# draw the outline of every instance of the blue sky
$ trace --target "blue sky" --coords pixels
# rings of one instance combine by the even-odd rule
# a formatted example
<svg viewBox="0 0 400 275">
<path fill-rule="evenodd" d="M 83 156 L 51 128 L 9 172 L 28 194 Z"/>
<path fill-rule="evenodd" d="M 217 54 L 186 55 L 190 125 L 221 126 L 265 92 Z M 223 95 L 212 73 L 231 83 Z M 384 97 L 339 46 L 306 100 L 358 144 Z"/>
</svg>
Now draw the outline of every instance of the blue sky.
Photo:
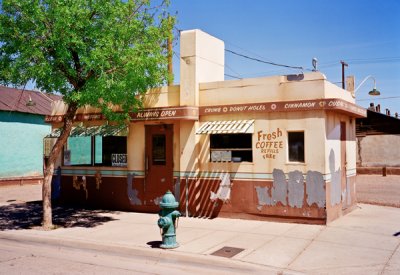
<svg viewBox="0 0 400 275">
<path fill-rule="evenodd" d="M 345 61 L 350 65 L 346 69 L 346 75 L 354 75 L 356 79 L 356 88 L 365 77 L 372 75 L 377 80 L 377 89 L 381 91 L 381 96 L 371 97 L 367 92 L 373 88 L 373 79 L 368 79 L 357 92 L 357 104 L 368 108 L 370 101 L 381 105 L 381 110 L 390 109 L 392 114 L 400 111 L 400 1 L 396 0 L 337 0 L 333 1 L 323 0 L 280 0 L 172 0 L 169 10 L 177 13 L 177 29 L 185 30 L 192 29 L 200 29 L 224 41 L 225 48 L 251 57 L 282 64 L 312 68 L 311 61 L 314 56 L 318 59 L 318 69 L 325 74 L 329 81 L 341 85 L 341 60 Z M 244 78 L 297 73 L 301 71 L 273 66 L 245 59 L 225 52 L 225 74 Z M 174 59 L 174 73 L 179 74 L 179 61 L 175 54 Z M 179 56 L 179 40 L 173 48 Z M 174 79 L 179 83 L 179 75 Z M 225 79 L 233 79 L 227 75 Z"/>
</svg>

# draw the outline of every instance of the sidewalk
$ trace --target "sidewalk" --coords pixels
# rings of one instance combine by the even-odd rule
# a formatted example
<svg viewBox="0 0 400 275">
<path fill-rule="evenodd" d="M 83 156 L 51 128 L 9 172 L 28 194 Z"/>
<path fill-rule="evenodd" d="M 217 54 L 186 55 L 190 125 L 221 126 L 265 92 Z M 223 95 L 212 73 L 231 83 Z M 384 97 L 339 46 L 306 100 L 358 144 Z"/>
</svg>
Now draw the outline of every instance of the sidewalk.
<svg viewBox="0 0 400 275">
<path fill-rule="evenodd" d="M 226 264 L 261 267 L 274 273 L 295 274 L 299 273 L 312 274 L 400 274 L 400 209 L 389 207 L 360 204 L 356 210 L 326 226 L 282 223 L 218 218 L 212 220 L 196 218 L 180 218 L 176 237 L 181 246 L 173 250 L 162 250 L 158 248 L 161 238 L 157 223 L 158 215 L 113 211 L 85 210 L 66 213 L 67 220 L 64 228 L 48 231 L 37 229 L 26 229 L 13 225 L 7 226 L 7 221 L 0 222 L 0 238 L 21 238 L 41 242 L 78 243 L 116 249 L 131 249 L 143 254 L 154 253 L 164 257 L 180 258 L 191 257 L 206 261 L 221 261 Z M 223 247 L 240 248 L 244 250 L 229 259 L 210 255 Z M 15 205 L 9 203 L 0 207 L 1 211 Z M 40 207 L 39 203 L 34 207 Z"/>
</svg>

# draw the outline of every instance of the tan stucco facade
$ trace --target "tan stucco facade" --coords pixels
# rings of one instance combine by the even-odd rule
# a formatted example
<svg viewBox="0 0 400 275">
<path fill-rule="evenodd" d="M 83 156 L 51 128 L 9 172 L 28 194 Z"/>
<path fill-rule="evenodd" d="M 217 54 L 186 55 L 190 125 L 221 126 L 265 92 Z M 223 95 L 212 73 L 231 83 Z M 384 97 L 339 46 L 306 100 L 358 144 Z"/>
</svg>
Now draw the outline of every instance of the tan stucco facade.
<svg viewBox="0 0 400 275">
<path fill-rule="evenodd" d="M 74 175 L 76 180 L 83 176 L 94 186 L 94 174 L 100 171 L 104 178 L 101 184 L 108 185 L 107 189 L 119 194 L 120 203 L 115 203 L 111 207 L 136 211 L 154 211 L 159 201 L 159 194 L 149 190 L 171 189 L 180 202 L 181 211 L 187 215 L 208 217 L 223 216 L 256 219 L 277 219 L 315 223 L 326 223 L 342 215 L 355 205 L 356 146 L 355 131 L 355 118 L 365 116 L 366 110 L 356 105 L 350 93 L 327 81 L 323 74 L 316 72 L 294 75 L 224 81 L 224 42 L 199 30 L 181 32 L 181 46 L 180 85 L 159 88 L 149 91 L 144 100 L 144 109 L 132 115 L 127 138 L 127 168 L 94 167 L 90 168 L 74 167 L 63 167 L 62 188 L 66 189 L 65 198 L 70 201 L 76 189 L 71 188 Z M 213 161 L 211 154 L 211 132 L 203 134 L 196 133 L 200 127 L 213 121 L 229 122 L 246 121 L 251 124 L 251 130 L 245 133 L 251 136 L 251 161 Z M 172 163 L 171 179 L 159 178 L 160 182 L 151 181 L 156 176 L 147 174 L 151 169 L 147 155 L 152 149 L 148 134 L 153 131 L 170 134 L 172 138 L 171 145 Z M 288 134 L 295 132 L 304 133 L 304 160 L 290 162 Z M 63 113 L 61 106 L 54 110 L 54 118 Z M 95 204 L 103 197 L 96 195 L 91 201 Z M 78 112 L 88 114 L 98 111 L 85 109 Z M 235 135 L 231 130 L 225 133 Z M 95 123 L 104 123 L 101 119 Z"/>
</svg>

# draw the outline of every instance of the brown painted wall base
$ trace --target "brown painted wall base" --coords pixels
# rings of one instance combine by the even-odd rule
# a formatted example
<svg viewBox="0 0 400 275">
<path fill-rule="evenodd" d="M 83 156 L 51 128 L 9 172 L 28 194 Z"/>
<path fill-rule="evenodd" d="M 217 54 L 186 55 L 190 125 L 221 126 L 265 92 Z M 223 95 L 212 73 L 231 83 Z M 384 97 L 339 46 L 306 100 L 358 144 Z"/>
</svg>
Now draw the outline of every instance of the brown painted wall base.
<svg viewBox="0 0 400 275">
<path fill-rule="evenodd" d="M 20 178 L 1 178 L 0 181 L 0 186 L 5 186 L 22 185 L 43 184 L 43 177 L 22 177 Z"/>
<path fill-rule="evenodd" d="M 278 201 L 260 202 L 256 189 L 263 188 L 269 192 L 265 196 L 271 196 L 273 181 L 245 181 L 233 180 L 230 199 L 224 202 L 218 199 L 214 201 L 210 199 L 211 192 L 216 193 L 219 187 L 220 180 L 216 179 L 197 179 L 180 180 L 174 179 L 175 186 L 173 191 L 180 204 L 179 209 L 183 215 L 206 218 L 223 217 L 276 221 L 318 224 L 324 224 L 334 220 L 352 210 L 356 204 L 355 193 L 355 176 L 347 178 L 347 182 L 350 196 L 342 199 L 340 203 L 332 206 L 330 194 L 330 182 L 326 183 L 326 207 L 320 207 L 315 203 L 308 205 L 305 193 L 300 207 L 290 207 L 287 198 L 285 202 Z M 61 192 L 59 202 L 66 204 L 71 204 L 85 207 L 153 213 L 158 213 L 160 209 L 158 205 L 161 198 L 146 190 L 144 178 L 134 178 L 129 186 L 128 179 L 124 177 L 102 177 L 100 181 L 92 176 L 80 177 L 62 176 L 61 183 Z"/>
<path fill-rule="evenodd" d="M 180 211 L 185 215 L 187 211 L 189 216 L 207 218 L 222 217 L 239 218 L 257 220 L 266 220 L 318 224 L 326 224 L 326 212 L 324 207 L 319 207 L 315 204 L 308 206 L 304 196 L 303 206 L 299 208 L 284 205 L 280 202 L 269 205 L 259 204 L 256 187 L 265 186 L 272 187 L 273 182 L 261 181 L 233 181 L 230 200 L 223 202 L 218 199 L 213 202 L 210 198 L 210 192 L 216 193 L 219 187 L 220 180 L 214 179 L 206 179 L 198 180 L 192 179 L 179 181 L 175 180 L 175 193 L 180 203 Z M 87 176 L 84 181 L 82 177 L 62 176 L 61 183 L 61 191 L 59 201 L 64 204 L 71 204 L 83 207 L 98 208 L 153 213 L 157 213 L 160 209 L 158 205 L 161 198 L 154 197 L 153 193 L 145 192 L 145 184 L 143 178 L 134 178 L 130 187 L 128 183 L 128 179 L 123 177 L 102 177 L 100 183 L 94 176 Z"/>
<path fill-rule="evenodd" d="M 378 175 L 382 175 L 385 173 L 384 171 L 384 167 L 357 167 L 357 174 L 365 174 Z M 400 167 L 386 167 L 386 171 L 386 175 L 400 175 Z"/>
<path fill-rule="evenodd" d="M 242 213 L 233 213 L 221 212 L 219 216 L 218 217 L 230 218 L 239 219 L 254 220 L 269 221 L 278 222 L 295 223 L 308 224 L 325 225 L 326 223 L 326 219 L 324 218 L 319 219 L 317 218 L 292 217 L 273 216 L 269 215 L 260 215 L 262 216 L 252 214 Z"/>
<path fill-rule="evenodd" d="M 299 208 L 295 207 L 290 207 L 287 202 L 284 206 L 280 201 L 274 205 L 259 204 L 256 191 L 256 187 L 267 187 L 271 190 L 273 182 L 259 181 L 233 181 L 230 200 L 223 202 L 219 200 L 214 201 L 210 200 L 210 192 L 216 193 L 219 186 L 219 180 L 190 180 L 188 183 L 188 208 L 189 216 L 211 218 L 219 216 L 232 217 L 261 220 L 275 220 L 279 218 L 288 221 L 293 221 L 311 223 L 325 223 L 326 216 L 325 209 L 319 207 L 315 204 L 308 206 L 304 197 L 303 206 Z M 180 194 L 180 211 L 186 212 L 186 197 L 185 182 L 181 182 Z"/>
<path fill-rule="evenodd" d="M 61 190 L 59 202 L 63 204 L 69 204 L 83 207 L 98 208 L 114 210 L 132 210 L 127 194 L 127 178 L 107 177 L 103 177 L 100 184 L 97 184 L 95 177 L 86 176 L 86 182 L 85 184 L 81 177 L 77 177 L 77 182 L 74 184 L 72 176 L 62 176 L 61 181 Z"/>
<path fill-rule="evenodd" d="M 326 190 L 327 198 L 326 205 L 327 217 L 326 222 L 327 224 L 348 213 L 355 209 L 357 203 L 356 199 L 355 188 L 356 182 L 356 178 L 357 177 L 353 176 L 347 178 L 347 183 L 349 184 L 350 196 L 350 200 L 348 203 L 346 194 L 346 198 L 343 198 L 343 189 L 341 190 L 342 192 L 341 202 L 337 204 L 333 205 L 332 206 L 331 199 L 331 185 L 329 181 L 326 185 Z"/>
</svg>

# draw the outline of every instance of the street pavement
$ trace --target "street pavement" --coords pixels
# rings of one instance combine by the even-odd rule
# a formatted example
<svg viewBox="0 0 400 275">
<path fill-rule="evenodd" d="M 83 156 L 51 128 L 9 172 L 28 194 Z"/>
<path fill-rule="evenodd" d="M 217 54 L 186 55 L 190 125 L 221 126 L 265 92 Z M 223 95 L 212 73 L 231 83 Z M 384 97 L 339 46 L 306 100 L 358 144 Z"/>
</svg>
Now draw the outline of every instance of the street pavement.
<svg viewBox="0 0 400 275">
<path fill-rule="evenodd" d="M 387 206 L 400 207 L 400 175 L 389 175 L 385 177 L 381 175 L 357 175 L 357 201 L 363 203 L 367 203 L 371 204 Z"/>
<path fill-rule="evenodd" d="M 326 226 L 219 218 L 209 219 L 180 217 L 176 237 L 181 246 L 172 250 L 163 250 L 159 248 L 161 237 L 157 223 L 158 215 L 152 214 L 111 211 L 54 208 L 55 221 L 62 226 L 56 230 L 46 231 L 40 230 L 40 203 L 21 203 L 30 200 L 22 195 L 11 198 L 5 195 L 12 187 L 2 187 L 0 191 L 0 236 L 0 242 L 25 240 L 42 245 L 49 244 L 58 244 L 74 246 L 87 246 L 103 250 L 127 250 L 137 254 L 176 261 L 203 263 L 206 273 L 229 273 L 227 269 L 218 269 L 219 266 L 229 267 L 233 270 L 247 270 L 246 273 L 275 274 L 400 274 L 400 208 L 361 204 L 353 211 Z M 239 248 L 244 250 L 230 258 L 210 255 L 223 247 Z M 40 186 L 26 187 L 28 193 L 34 194 L 30 189 Z M 14 212 L 14 215 L 4 214 Z"/>
</svg>

